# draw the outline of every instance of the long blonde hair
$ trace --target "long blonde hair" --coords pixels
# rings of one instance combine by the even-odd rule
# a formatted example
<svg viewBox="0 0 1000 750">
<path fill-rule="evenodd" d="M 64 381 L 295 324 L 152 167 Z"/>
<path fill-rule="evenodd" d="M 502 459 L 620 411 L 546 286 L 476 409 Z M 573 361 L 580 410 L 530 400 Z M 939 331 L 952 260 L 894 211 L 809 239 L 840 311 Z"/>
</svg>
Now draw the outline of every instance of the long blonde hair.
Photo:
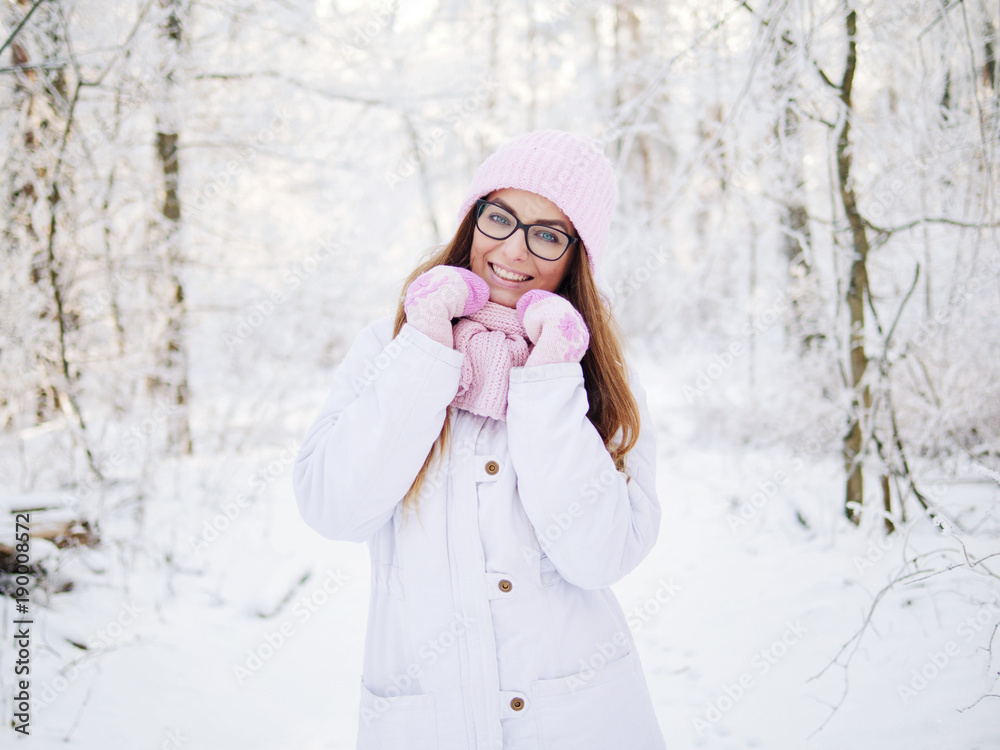
<svg viewBox="0 0 1000 750">
<path fill-rule="evenodd" d="M 567 299 L 581 314 L 590 332 L 590 344 L 581 362 L 589 404 L 588 417 L 598 431 L 618 470 L 624 470 L 626 456 L 637 442 L 640 425 L 638 406 L 629 386 L 623 353 L 621 331 L 608 305 L 603 303 L 594 280 L 582 241 L 573 249 L 566 275 L 556 292 Z M 476 218 L 474 206 L 463 220 L 451 241 L 440 250 L 415 268 L 403 284 L 395 318 L 394 336 L 398 334 L 406 320 L 403 304 L 406 288 L 419 276 L 434 266 L 449 265 L 470 269 L 470 257 Z M 445 455 L 450 433 L 450 420 L 446 417 L 441 431 L 403 500 L 404 517 L 410 507 L 417 511 L 419 494 L 433 462 Z"/>
</svg>

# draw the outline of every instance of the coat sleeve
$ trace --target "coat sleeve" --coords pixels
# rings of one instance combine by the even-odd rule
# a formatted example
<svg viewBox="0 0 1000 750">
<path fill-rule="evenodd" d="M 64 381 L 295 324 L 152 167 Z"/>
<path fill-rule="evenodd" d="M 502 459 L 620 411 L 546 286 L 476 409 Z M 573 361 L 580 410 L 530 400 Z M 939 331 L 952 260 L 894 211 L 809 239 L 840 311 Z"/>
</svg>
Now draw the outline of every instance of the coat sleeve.
<svg viewBox="0 0 1000 750">
<path fill-rule="evenodd" d="M 560 363 L 536 367 L 513 368 L 511 374 L 507 417 L 510 455 L 518 478 L 518 490 L 523 507 L 534 528 L 541 548 L 565 580 L 581 588 L 596 589 L 611 585 L 633 570 L 650 551 L 658 536 L 661 514 L 655 483 L 656 450 L 651 419 L 646 406 L 645 393 L 632 372 L 630 378 L 640 412 L 640 430 L 638 441 L 625 460 L 627 475 L 619 472 L 593 424 L 587 419 L 588 400 L 579 363 Z"/>
<path fill-rule="evenodd" d="M 361 332 L 334 374 L 332 390 L 317 419 L 308 431 L 293 470 L 294 489 L 300 513 L 308 525 L 327 538 L 351 541 L 364 541 L 391 519 L 396 506 L 406 493 L 441 431 L 448 407 L 457 392 L 463 354 L 438 343 L 406 323 L 394 339 L 390 319 L 380 319 Z"/>
</svg>

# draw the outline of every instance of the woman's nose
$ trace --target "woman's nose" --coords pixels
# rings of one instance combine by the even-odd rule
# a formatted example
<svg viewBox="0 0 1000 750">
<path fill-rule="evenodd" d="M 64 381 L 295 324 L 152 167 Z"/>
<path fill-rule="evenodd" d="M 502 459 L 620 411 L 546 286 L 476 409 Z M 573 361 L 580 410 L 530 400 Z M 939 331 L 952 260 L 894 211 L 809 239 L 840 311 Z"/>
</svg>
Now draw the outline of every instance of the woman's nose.
<svg viewBox="0 0 1000 750">
<path fill-rule="evenodd" d="M 502 249 L 505 258 L 511 261 L 522 261 L 527 259 L 529 252 L 526 244 L 527 240 L 526 229 L 520 227 L 509 237 L 503 241 Z"/>
</svg>

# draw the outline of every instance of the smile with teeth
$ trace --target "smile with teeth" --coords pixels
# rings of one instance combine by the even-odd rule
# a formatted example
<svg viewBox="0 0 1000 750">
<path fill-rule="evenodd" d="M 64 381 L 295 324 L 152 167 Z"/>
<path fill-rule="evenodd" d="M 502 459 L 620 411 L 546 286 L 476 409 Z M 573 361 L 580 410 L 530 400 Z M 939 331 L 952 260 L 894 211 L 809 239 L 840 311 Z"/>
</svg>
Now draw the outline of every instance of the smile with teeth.
<svg viewBox="0 0 1000 750">
<path fill-rule="evenodd" d="M 502 279 L 514 282 L 520 282 L 527 281 L 533 278 L 532 276 L 523 275 L 514 273 L 492 263 L 490 263 L 490 267 L 497 276 Z"/>
</svg>

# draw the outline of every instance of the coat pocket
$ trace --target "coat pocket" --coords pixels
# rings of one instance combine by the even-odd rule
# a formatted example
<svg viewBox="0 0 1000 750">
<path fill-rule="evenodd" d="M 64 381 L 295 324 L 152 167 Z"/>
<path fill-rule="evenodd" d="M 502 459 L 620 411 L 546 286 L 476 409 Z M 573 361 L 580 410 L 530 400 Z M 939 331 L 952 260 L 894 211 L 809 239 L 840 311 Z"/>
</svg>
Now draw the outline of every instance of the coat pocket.
<svg viewBox="0 0 1000 750">
<path fill-rule="evenodd" d="M 384 697 L 372 693 L 365 684 L 362 677 L 357 750 L 397 750 L 404 747 L 413 750 L 437 750 L 438 745 L 433 693 Z"/>
<path fill-rule="evenodd" d="M 620 747 L 638 750 L 661 747 L 662 739 L 634 654 L 630 653 L 599 668 L 556 679 L 534 681 L 532 685 L 533 707 L 541 750 L 595 750 Z"/>
<path fill-rule="evenodd" d="M 374 562 L 371 571 L 375 581 L 375 587 L 378 593 L 390 595 L 401 600 L 405 599 L 401 569 L 397 566 L 386 563 L 378 562 Z"/>
</svg>

